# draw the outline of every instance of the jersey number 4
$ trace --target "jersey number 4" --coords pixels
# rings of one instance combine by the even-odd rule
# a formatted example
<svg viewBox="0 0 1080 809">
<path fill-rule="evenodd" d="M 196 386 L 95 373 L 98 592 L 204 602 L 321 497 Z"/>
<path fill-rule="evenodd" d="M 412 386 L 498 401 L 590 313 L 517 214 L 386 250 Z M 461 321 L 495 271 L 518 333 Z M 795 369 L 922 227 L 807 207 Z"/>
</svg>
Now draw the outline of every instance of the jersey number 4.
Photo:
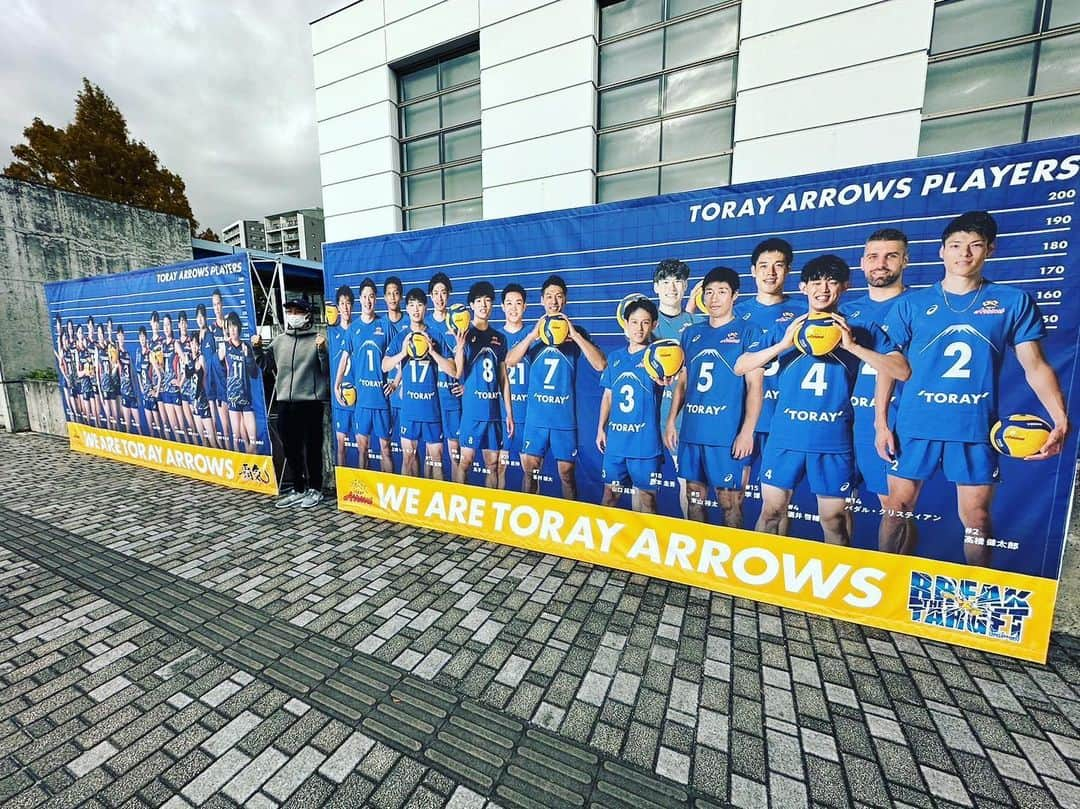
<svg viewBox="0 0 1080 809">
<path fill-rule="evenodd" d="M 823 363 L 814 363 L 809 369 L 802 381 L 800 386 L 802 389 L 812 391 L 814 395 L 820 397 L 824 395 L 827 388 L 827 382 L 825 377 L 826 365 Z"/>
</svg>

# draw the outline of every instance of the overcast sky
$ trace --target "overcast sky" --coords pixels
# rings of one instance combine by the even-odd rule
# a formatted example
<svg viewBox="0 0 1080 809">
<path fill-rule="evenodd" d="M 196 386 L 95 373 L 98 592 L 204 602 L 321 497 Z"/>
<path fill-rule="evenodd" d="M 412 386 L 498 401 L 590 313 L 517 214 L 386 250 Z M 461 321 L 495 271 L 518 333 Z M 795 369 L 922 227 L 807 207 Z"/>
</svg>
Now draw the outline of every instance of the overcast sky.
<svg viewBox="0 0 1080 809">
<path fill-rule="evenodd" d="M 23 141 L 22 131 L 36 115 L 54 126 L 67 126 L 73 115 L 75 98 L 84 75 L 110 95 L 126 118 L 132 138 L 146 142 L 166 167 L 182 177 L 199 227 L 211 226 L 215 231 L 236 220 L 321 204 L 310 43 L 309 21 L 347 3 L 330 0 L 113 0 L 8 0 L 0 17 L 0 92 L 0 167 L 11 162 L 10 146 Z"/>
</svg>

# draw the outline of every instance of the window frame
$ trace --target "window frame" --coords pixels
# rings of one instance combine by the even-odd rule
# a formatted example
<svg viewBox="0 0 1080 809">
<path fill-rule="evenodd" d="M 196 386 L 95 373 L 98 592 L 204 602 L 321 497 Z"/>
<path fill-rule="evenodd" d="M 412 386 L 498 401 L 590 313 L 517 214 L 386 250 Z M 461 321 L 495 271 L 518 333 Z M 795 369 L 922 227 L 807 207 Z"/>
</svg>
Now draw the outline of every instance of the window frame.
<svg viewBox="0 0 1080 809">
<path fill-rule="evenodd" d="M 656 185 L 653 195 L 662 194 L 664 167 L 729 157 L 727 184 L 730 183 L 730 167 L 734 149 L 734 111 L 731 117 L 732 125 L 730 144 L 727 148 L 672 160 L 663 160 L 665 121 L 736 107 L 737 83 L 742 0 L 719 0 L 705 7 L 654 22 L 601 40 L 601 17 L 603 8 L 617 4 L 624 0 L 605 0 L 599 4 L 598 24 L 596 125 L 595 170 L 594 192 L 598 202 L 602 195 L 601 188 L 605 178 L 647 170 L 656 169 Z M 601 56 L 603 47 L 650 33 L 660 31 L 685 22 L 734 8 L 736 10 L 737 29 L 734 49 L 672 67 L 664 67 L 667 45 L 666 35 L 662 39 L 660 69 L 605 84 L 599 83 Z M 732 79 L 731 98 L 665 114 L 663 107 L 666 79 L 669 75 L 727 61 L 731 61 Z M 659 125 L 658 160 L 606 170 L 600 170 L 600 144 L 603 135 L 648 125 Z M 601 127 L 601 113 L 604 93 L 636 84 L 659 80 L 658 114 Z M 663 10 L 666 14 L 668 0 L 664 0 Z"/>
<path fill-rule="evenodd" d="M 472 43 L 444 51 L 394 71 L 398 100 L 396 104 L 401 204 L 401 226 L 404 231 L 422 228 L 410 227 L 410 213 L 439 208 L 439 224 L 423 225 L 424 228 L 446 225 L 446 206 L 477 201 L 482 219 L 483 190 L 482 175 L 482 149 L 478 149 L 476 155 L 445 162 L 445 139 L 447 135 L 473 128 L 480 132 L 481 121 L 479 108 L 476 118 L 446 126 L 442 122 L 442 97 L 463 90 L 480 87 L 479 42 Z M 446 197 L 446 170 L 469 166 L 476 164 L 480 172 L 480 189 L 476 195 Z M 439 100 L 439 125 L 431 130 L 411 135 L 405 134 L 405 116 L 407 108 L 431 101 Z M 441 65 L 469 54 L 477 54 L 477 73 L 475 78 L 445 87 L 438 86 L 441 82 Z M 439 175 L 440 197 L 437 201 L 409 205 L 408 184 L 410 178 L 435 173 Z M 437 139 L 438 162 L 412 169 L 408 168 L 406 157 L 408 145 L 433 137 Z M 404 83 L 407 76 L 437 66 L 436 90 L 404 100 Z"/>
</svg>

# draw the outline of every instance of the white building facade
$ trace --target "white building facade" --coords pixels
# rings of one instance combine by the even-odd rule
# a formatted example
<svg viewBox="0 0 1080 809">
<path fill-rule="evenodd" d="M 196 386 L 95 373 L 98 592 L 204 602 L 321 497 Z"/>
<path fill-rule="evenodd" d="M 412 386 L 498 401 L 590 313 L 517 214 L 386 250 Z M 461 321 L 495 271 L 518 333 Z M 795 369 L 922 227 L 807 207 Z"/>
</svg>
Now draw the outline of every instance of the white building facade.
<svg viewBox="0 0 1080 809">
<path fill-rule="evenodd" d="M 437 225 L 530 213 L 1050 137 L 1080 132 L 1080 2 L 1073 0 L 466 0 L 361 0 L 311 23 L 326 241 L 336 241 Z"/>
<path fill-rule="evenodd" d="M 243 249 L 249 249 L 266 250 L 265 230 L 263 222 L 258 220 L 239 220 L 224 227 L 221 234 L 222 243 Z"/>
</svg>

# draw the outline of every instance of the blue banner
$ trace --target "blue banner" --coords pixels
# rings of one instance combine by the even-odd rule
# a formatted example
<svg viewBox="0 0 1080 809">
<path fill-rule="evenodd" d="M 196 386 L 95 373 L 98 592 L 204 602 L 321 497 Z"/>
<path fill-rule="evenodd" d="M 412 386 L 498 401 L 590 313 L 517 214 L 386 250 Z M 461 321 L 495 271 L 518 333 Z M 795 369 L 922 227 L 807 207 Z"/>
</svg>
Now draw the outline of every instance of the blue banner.
<svg viewBox="0 0 1080 809">
<path fill-rule="evenodd" d="M 908 255 L 902 278 L 905 295 L 937 295 L 943 299 L 907 316 L 910 322 L 946 313 L 1012 317 L 1012 306 L 1033 311 L 1027 332 L 1010 331 L 1005 352 L 993 345 L 993 376 L 984 392 L 993 421 L 1022 413 L 1053 420 L 1017 359 L 1015 344 L 1039 344 L 1068 405 L 1069 420 L 1076 425 L 1077 267 L 1075 209 L 1080 169 L 1080 138 L 1067 138 L 966 153 L 398 234 L 326 245 L 326 299 L 333 302 L 344 286 L 357 301 L 351 321 L 359 322 L 361 283 L 370 278 L 377 286 L 377 314 L 386 317 L 385 281 L 398 276 L 405 296 L 415 287 L 427 294 L 434 275 L 444 272 L 453 286 L 447 303 L 467 305 L 469 286 L 486 280 L 496 289 L 491 327 L 505 329 L 501 298 L 507 284 L 520 284 L 525 292 L 524 324 L 529 330 L 542 314 L 541 284 L 553 274 L 566 281 L 565 313 L 608 360 L 629 344 L 615 313 L 622 300 L 636 292 L 657 302 L 656 270 L 665 259 L 685 262 L 691 272 L 679 308 L 691 301 L 695 286 L 716 266 L 735 269 L 740 287 L 735 312 L 741 319 L 758 290 L 751 268 L 753 251 L 765 240 L 779 237 L 792 245 L 793 257 L 784 285 L 792 317 L 807 310 L 807 295 L 800 290 L 800 273 L 813 258 L 835 254 L 852 270 L 838 310 L 852 322 L 869 319 L 862 305 L 869 290 L 863 263 L 868 236 L 886 227 L 906 234 Z M 964 396 L 923 387 L 907 392 L 912 401 L 927 404 L 926 417 L 948 424 L 955 405 L 957 449 L 905 444 L 902 467 L 885 469 L 921 482 L 921 491 L 903 518 L 915 527 L 904 552 L 943 562 L 974 561 L 1001 570 L 1053 578 L 1058 577 L 1077 454 L 1076 429 L 1070 429 L 1061 454 L 1033 462 L 990 451 L 989 430 L 979 425 L 977 441 L 964 434 Z M 564 495 L 569 460 L 579 501 L 600 503 L 604 495 L 603 456 L 596 441 L 603 397 L 600 371 L 583 355 L 573 378 L 575 409 L 559 427 L 577 427 L 573 450 L 556 446 L 566 432 L 547 430 L 538 477 L 540 494 Z M 788 536 L 821 541 L 823 532 L 818 493 L 846 497 L 852 547 L 878 550 L 883 502 L 858 473 L 833 493 L 817 458 L 805 459 L 785 520 Z M 974 294 L 958 298 L 943 291 L 943 229 L 956 217 L 970 211 L 988 211 L 998 231 Z M 683 517 L 676 453 L 665 447 L 657 488 L 658 513 Z M 749 529 L 759 524 L 762 502 L 764 430 L 760 429 L 740 523 Z M 942 377 L 971 375 L 968 334 L 943 342 Z M 960 520 L 957 483 L 962 489 L 990 485 L 990 514 Z M 509 468 L 494 484 L 513 490 L 522 487 L 522 447 L 505 437 Z M 463 428 L 443 406 L 441 430 L 447 477 Z M 368 420 L 361 442 L 367 441 L 368 467 L 380 468 L 380 430 Z M 351 343 L 345 332 L 330 340 L 332 379 Z M 467 482 L 491 487 L 482 452 L 476 452 Z M 401 420 L 391 424 L 394 472 L 401 472 Z M 710 485 L 706 519 L 723 525 L 724 510 Z M 345 428 L 345 463 L 358 465 L 352 421 Z M 898 346 L 916 372 L 927 362 L 912 343 Z M 780 318 L 780 331 L 766 332 L 758 349 L 780 339 L 788 322 Z M 430 330 L 437 338 L 447 327 L 431 320 L 431 296 L 426 297 Z M 536 419 L 527 413 L 516 435 L 527 438 Z M 353 412 L 338 397 L 334 405 L 338 422 Z M 400 412 L 400 387 L 391 395 L 392 419 Z M 640 504 L 637 492 L 616 501 L 625 508 Z M 440 401 L 455 393 L 452 380 L 439 389 Z M 628 487 L 649 488 L 627 470 Z M 825 383 L 810 373 L 803 380 L 803 388 Z M 489 447 L 491 436 L 470 434 L 470 440 Z M 448 339 L 442 352 L 452 358 L 456 341 Z M 385 358 L 396 348 L 389 339 L 380 349 Z M 420 451 L 435 438 L 418 434 Z M 928 452 L 915 472 L 915 452 Z M 970 530 L 973 521 L 993 530 Z M 385 378 L 392 389 L 396 367 Z M 340 380 L 350 382 L 351 366 Z"/>
</svg>

